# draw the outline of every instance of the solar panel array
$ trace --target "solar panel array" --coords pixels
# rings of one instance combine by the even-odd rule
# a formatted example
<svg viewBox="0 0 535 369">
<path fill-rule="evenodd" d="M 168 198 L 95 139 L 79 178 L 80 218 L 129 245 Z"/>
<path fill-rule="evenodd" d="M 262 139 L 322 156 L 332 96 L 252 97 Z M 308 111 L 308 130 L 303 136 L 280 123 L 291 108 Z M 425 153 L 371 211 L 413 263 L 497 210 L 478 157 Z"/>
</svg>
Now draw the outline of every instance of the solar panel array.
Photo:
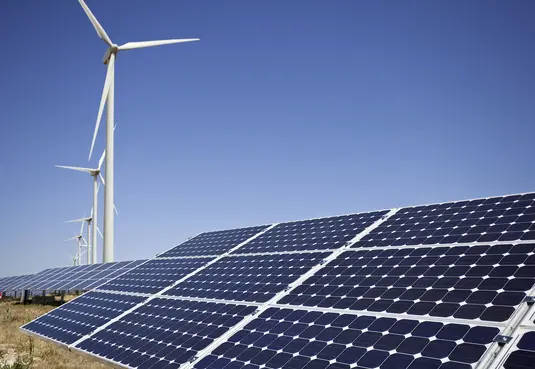
<svg viewBox="0 0 535 369">
<path fill-rule="evenodd" d="M 233 369 L 294 368 L 319 369 L 473 369 L 490 368 L 527 369 L 535 356 L 535 289 L 535 194 L 531 193 L 308 220 L 201 234 L 22 327 L 24 331 L 39 335 L 119 366 L 131 368 Z"/>
<path fill-rule="evenodd" d="M 16 291 L 14 287 L 18 285 L 22 282 L 32 277 L 34 275 L 22 275 L 20 276 L 16 276 L 0 278 L 0 293 Z"/>
<path fill-rule="evenodd" d="M 58 291 L 70 292 L 75 291 L 88 291 L 99 285 L 109 281 L 131 269 L 145 262 L 147 260 L 137 260 L 135 261 L 130 261 L 99 264 L 95 264 L 47 269 L 34 275 L 15 277 L 0 279 L 0 291 L 5 292 L 19 292 L 25 290 L 29 290 L 35 293 Z"/>
</svg>

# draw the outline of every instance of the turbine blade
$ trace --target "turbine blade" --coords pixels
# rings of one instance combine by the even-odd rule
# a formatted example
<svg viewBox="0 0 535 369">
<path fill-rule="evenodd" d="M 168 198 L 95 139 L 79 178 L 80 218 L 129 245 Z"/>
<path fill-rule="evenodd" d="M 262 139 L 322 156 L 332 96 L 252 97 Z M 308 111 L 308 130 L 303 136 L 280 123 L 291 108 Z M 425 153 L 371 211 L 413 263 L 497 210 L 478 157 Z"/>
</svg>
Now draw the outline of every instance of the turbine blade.
<svg viewBox="0 0 535 369">
<path fill-rule="evenodd" d="M 56 165 L 57 168 L 61 168 L 73 170 L 85 172 L 90 174 L 96 170 L 94 169 L 81 167 L 65 166 L 60 165 Z"/>
<path fill-rule="evenodd" d="M 68 220 L 70 221 L 65 221 L 65 223 L 83 222 L 87 221 L 88 218 L 78 218 L 80 219 Z"/>
<path fill-rule="evenodd" d="M 104 178 L 100 172 L 99 175 L 101 181 L 104 186 L 105 186 L 105 182 Z"/>
<path fill-rule="evenodd" d="M 97 229 L 96 227 L 97 231 L 103 240 L 103 235 L 100 230 L 98 226 Z"/>
<path fill-rule="evenodd" d="M 85 222 L 82 222 L 81 225 L 80 232 L 80 236 L 82 236 L 83 232 L 83 230 Z"/>
<path fill-rule="evenodd" d="M 117 216 L 118 214 L 119 216 L 118 211 L 116 207 L 114 203 L 114 210 Z"/>
<path fill-rule="evenodd" d="M 106 150 L 104 150 L 99 161 L 98 165 L 98 169 L 100 170 L 104 161 L 106 153 Z"/>
<path fill-rule="evenodd" d="M 113 44 L 103 28 L 98 21 L 89 8 L 85 3 L 83 0 L 79 0 L 79 2 L 95 29 L 99 37 L 104 41 L 110 46 Z"/>
<path fill-rule="evenodd" d="M 70 238 L 64 241 L 66 242 L 77 239 L 79 237 L 77 236 Z"/>
<path fill-rule="evenodd" d="M 101 120 L 105 104 L 109 89 L 112 82 L 113 75 L 114 71 L 114 58 L 112 57 L 108 63 L 107 73 L 99 107 L 96 124 L 92 141 L 88 160 L 90 160 L 94 146 L 99 127 Z"/>
<path fill-rule="evenodd" d="M 151 41 L 129 42 L 119 46 L 119 50 L 121 51 L 142 48 L 151 47 L 170 44 L 190 42 L 199 41 L 199 38 L 194 38 L 190 39 L 173 39 L 163 40 Z"/>
</svg>

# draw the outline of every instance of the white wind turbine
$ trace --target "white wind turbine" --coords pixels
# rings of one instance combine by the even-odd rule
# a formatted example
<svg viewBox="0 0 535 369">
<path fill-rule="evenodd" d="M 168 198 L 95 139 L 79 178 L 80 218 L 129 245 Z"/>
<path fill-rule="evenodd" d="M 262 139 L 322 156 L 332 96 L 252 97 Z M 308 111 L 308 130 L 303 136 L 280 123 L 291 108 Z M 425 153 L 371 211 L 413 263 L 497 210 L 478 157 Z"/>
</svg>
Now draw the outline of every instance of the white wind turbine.
<svg viewBox="0 0 535 369">
<path fill-rule="evenodd" d="M 129 42 L 119 46 L 113 43 L 101 25 L 83 0 L 78 0 L 84 11 L 90 20 L 98 35 L 108 46 L 103 59 L 104 64 L 107 64 L 107 73 L 98 112 L 97 119 L 89 155 L 90 160 L 105 104 L 107 108 L 106 141 L 106 180 L 104 212 L 104 233 L 103 262 L 112 262 L 114 259 L 114 216 L 113 212 L 114 196 L 114 132 L 113 128 L 114 116 L 114 66 L 117 53 L 120 51 L 178 43 L 190 42 L 199 40 L 198 38 L 188 39 L 173 39 L 153 41 Z"/>
<path fill-rule="evenodd" d="M 75 256 L 74 256 L 69 253 L 68 254 L 69 258 L 72 260 L 73 266 L 76 266 L 77 264 L 77 258 L 79 257 Z"/>
<path fill-rule="evenodd" d="M 98 232 L 103 239 L 102 234 L 99 229 L 95 221 L 97 219 L 93 217 L 94 212 L 92 207 L 91 212 L 91 216 L 87 217 L 66 221 L 66 223 L 82 222 L 87 222 L 87 264 L 97 264 L 96 241 L 96 232 Z M 93 231 L 94 235 L 91 235 L 91 228 Z"/>
<path fill-rule="evenodd" d="M 93 177 L 93 204 L 90 218 L 82 218 L 68 222 L 84 221 L 88 221 L 88 227 L 91 223 L 93 224 L 91 237 L 88 229 L 88 243 L 91 239 L 91 256 L 87 257 L 92 259 L 92 263 L 97 263 L 97 239 L 96 235 L 97 231 L 100 233 L 97 222 L 98 191 L 99 189 L 98 179 L 100 176 L 101 182 L 105 185 L 104 179 L 101 173 L 101 168 L 106 155 L 106 151 L 105 149 L 101 156 L 98 164 L 98 168 L 88 168 L 56 165 L 56 167 L 88 173 Z M 113 208 L 117 214 L 118 214 L 114 204 Z"/>
<path fill-rule="evenodd" d="M 87 259 L 87 264 L 91 264 L 91 227 L 92 217 L 86 217 L 82 218 L 68 221 L 65 222 L 67 223 L 80 222 L 82 223 L 82 228 L 83 230 L 83 226 L 84 222 L 87 222 L 87 239 L 86 243 L 87 247 L 86 253 Z M 80 235 L 82 235 L 82 231 L 81 231 Z"/>
<path fill-rule="evenodd" d="M 66 240 L 65 239 L 66 242 L 74 240 L 77 240 L 77 252 L 76 256 L 77 260 L 77 264 L 80 265 L 81 263 L 81 246 L 87 246 L 87 242 L 86 241 L 85 245 L 81 241 L 85 241 L 83 237 L 83 230 L 84 222 L 82 222 L 81 225 L 80 233 L 77 235 Z"/>
</svg>

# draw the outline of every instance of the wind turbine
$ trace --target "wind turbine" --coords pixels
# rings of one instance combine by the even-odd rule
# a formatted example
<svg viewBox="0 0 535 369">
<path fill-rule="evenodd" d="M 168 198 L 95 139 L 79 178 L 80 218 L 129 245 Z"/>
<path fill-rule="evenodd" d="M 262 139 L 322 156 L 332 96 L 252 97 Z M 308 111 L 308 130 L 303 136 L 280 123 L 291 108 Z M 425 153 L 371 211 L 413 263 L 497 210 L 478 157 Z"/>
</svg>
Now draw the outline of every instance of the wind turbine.
<svg viewBox="0 0 535 369">
<path fill-rule="evenodd" d="M 82 222 L 81 225 L 80 234 L 66 240 L 65 241 L 67 242 L 73 240 L 77 240 L 77 262 L 79 266 L 81 263 L 81 254 L 82 240 L 84 240 L 85 241 L 83 237 L 83 230 L 84 222 Z M 85 246 L 87 246 L 87 241 L 86 244 Z"/>
<path fill-rule="evenodd" d="M 86 217 L 68 221 L 65 222 L 67 223 L 82 222 L 82 229 L 83 227 L 83 222 L 87 222 L 87 264 L 92 264 L 96 261 L 92 261 L 91 250 L 93 247 L 94 249 L 94 244 L 95 240 L 93 238 L 93 242 L 91 242 L 92 237 L 91 236 L 91 224 L 93 220 L 92 214 L 90 217 Z M 94 224 L 93 227 L 94 231 L 96 228 L 96 224 Z"/>
<path fill-rule="evenodd" d="M 93 149 L 104 107 L 105 104 L 107 108 L 106 120 L 107 118 L 106 131 L 106 179 L 104 213 L 104 233 L 103 262 L 112 262 L 114 259 L 114 216 L 113 212 L 114 196 L 114 132 L 113 128 L 114 116 L 114 66 L 117 53 L 121 51 L 171 44 L 199 41 L 199 38 L 185 39 L 173 39 L 153 41 L 129 42 L 119 46 L 113 43 L 101 25 L 83 0 L 78 0 L 84 11 L 90 20 L 98 35 L 108 46 L 103 59 L 104 64 L 107 64 L 107 72 L 102 95 L 99 107 L 95 129 L 89 155 L 90 160 Z"/>
<path fill-rule="evenodd" d="M 100 233 L 97 223 L 98 189 L 99 191 L 98 177 L 105 186 L 105 182 L 101 172 L 101 168 L 103 163 L 106 156 L 106 150 L 104 150 L 99 160 L 98 168 L 88 168 L 69 166 L 56 165 L 56 167 L 61 168 L 73 170 L 83 172 L 90 174 L 93 178 L 93 206 L 91 212 L 91 221 L 88 221 L 88 226 L 89 228 L 89 223 L 93 223 L 91 242 L 92 256 L 93 263 L 97 263 L 97 239 L 96 235 L 97 231 Z M 118 214 L 114 204 L 113 206 L 117 214 Z M 89 237 L 89 229 L 88 231 L 88 239 Z M 79 219 L 74 221 L 81 221 Z"/>
<path fill-rule="evenodd" d="M 89 217 L 85 217 L 68 221 L 65 223 L 83 222 L 87 222 L 87 264 L 97 264 L 96 241 L 96 232 L 98 231 L 99 235 L 103 238 L 103 236 L 94 220 L 97 219 L 93 217 L 94 212 L 92 207 L 91 211 L 91 215 Z M 92 229 L 94 234 L 92 236 L 90 230 Z"/>
<path fill-rule="evenodd" d="M 68 254 L 69 258 L 72 260 L 73 264 L 73 266 L 76 266 L 77 264 L 77 260 L 78 256 L 74 256 L 69 253 Z"/>
</svg>

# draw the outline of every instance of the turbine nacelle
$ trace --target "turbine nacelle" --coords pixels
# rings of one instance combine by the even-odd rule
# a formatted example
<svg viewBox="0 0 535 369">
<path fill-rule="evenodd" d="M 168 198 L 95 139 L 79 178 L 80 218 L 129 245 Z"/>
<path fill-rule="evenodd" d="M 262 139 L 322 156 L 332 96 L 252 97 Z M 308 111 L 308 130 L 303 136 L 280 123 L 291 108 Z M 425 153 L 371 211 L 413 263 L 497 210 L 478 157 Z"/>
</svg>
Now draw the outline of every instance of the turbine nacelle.
<svg viewBox="0 0 535 369">
<path fill-rule="evenodd" d="M 119 52 L 119 47 L 117 44 L 113 44 L 107 49 L 103 58 L 103 62 L 104 64 L 108 64 L 108 62 L 111 56 L 111 54 L 117 54 L 118 50 Z"/>
</svg>

